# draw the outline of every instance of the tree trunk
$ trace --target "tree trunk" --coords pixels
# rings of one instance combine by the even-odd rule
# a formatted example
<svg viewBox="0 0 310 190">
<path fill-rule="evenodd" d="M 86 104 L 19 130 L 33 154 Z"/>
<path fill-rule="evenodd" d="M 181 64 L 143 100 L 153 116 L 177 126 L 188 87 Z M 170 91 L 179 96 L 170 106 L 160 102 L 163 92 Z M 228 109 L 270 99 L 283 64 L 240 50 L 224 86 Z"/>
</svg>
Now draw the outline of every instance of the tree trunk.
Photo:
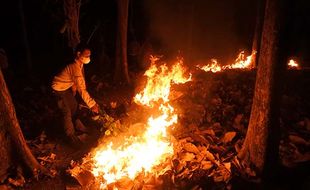
<svg viewBox="0 0 310 190">
<path fill-rule="evenodd" d="M 4 126 L 3 120 L 4 119 L 0 118 L 0 159 L 0 183 L 2 183 L 6 180 L 8 175 L 8 171 L 11 165 L 11 158 L 12 160 L 11 153 L 11 146 L 9 137 L 3 126 Z"/>
<path fill-rule="evenodd" d="M 253 38 L 252 49 L 253 61 L 252 65 L 253 67 L 257 67 L 257 65 L 260 49 L 263 23 L 264 19 L 264 11 L 266 0 L 258 0 L 257 3 L 256 18 L 255 29 Z"/>
<path fill-rule="evenodd" d="M 126 82 L 128 85 L 130 82 L 130 80 L 128 72 L 127 51 L 127 39 L 128 19 L 128 14 L 129 0 L 115 0 L 117 1 L 118 15 L 117 33 L 116 40 L 116 52 L 115 65 L 115 69 L 114 80 L 117 82 Z"/>
<path fill-rule="evenodd" d="M 285 43 L 285 32 L 284 28 L 285 20 L 285 11 L 287 7 L 283 0 L 267 0 L 266 5 L 261 46 L 254 96 L 248 129 L 243 147 L 238 156 L 246 164 L 255 166 L 255 168 L 260 176 L 270 178 L 275 172 L 275 167 L 278 163 L 279 141 L 279 111 L 280 85 L 282 73 L 285 67 L 286 51 L 284 43 Z"/>
<path fill-rule="evenodd" d="M 187 39 L 186 58 L 187 62 L 191 63 L 193 59 L 192 57 L 193 43 L 193 31 L 194 27 L 195 11 L 195 1 L 194 1 L 190 3 L 189 8 L 190 9 L 188 14 L 188 28 Z"/>
<path fill-rule="evenodd" d="M 12 145 L 18 153 L 18 157 L 25 163 L 32 172 L 34 174 L 40 170 L 45 172 L 44 168 L 39 164 L 31 152 L 25 140 L 17 119 L 15 109 L 13 104 L 2 73 L 0 68 L 0 103 L 1 101 L 0 108 L 0 144 L 5 146 L 1 147 L 4 152 L 1 151 L 0 155 L 1 155 L 0 159 L 1 165 L 0 171 L 3 172 L 5 169 L 6 165 L 12 161 L 10 154 L 10 148 L 7 137 L 9 137 Z"/>
<path fill-rule="evenodd" d="M 64 0 L 64 13 L 66 17 L 65 24 L 65 28 L 67 32 L 68 44 L 68 46 L 74 49 L 80 42 L 79 27 L 79 18 L 80 10 L 81 0 Z"/>
<path fill-rule="evenodd" d="M 19 0 L 18 2 L 18 6 L 20 18 L 21 21 L 22 37 L 25 50 L 26 61 L 27 65 L 28 74 L 30 74 L 32 71 L 32 63 L 30 47 L 27 33 L 27 29 L 26 24 L 25 17 L 23 9 L 23 0 Z"/>
</svg>

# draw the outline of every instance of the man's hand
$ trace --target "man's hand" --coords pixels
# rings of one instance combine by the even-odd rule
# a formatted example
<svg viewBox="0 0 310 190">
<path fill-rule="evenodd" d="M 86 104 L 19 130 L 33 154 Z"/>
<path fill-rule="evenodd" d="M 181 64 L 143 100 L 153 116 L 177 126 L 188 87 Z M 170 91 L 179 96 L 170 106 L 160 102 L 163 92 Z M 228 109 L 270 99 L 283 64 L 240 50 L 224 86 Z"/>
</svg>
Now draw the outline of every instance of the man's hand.
<svg viewBox="0 0 310 190">
<path fill-rule="evenodd" d="M 91 111 L 98 114 L 99 112 L 99 106 L 100 105 L 96 104 L 92 107 L 91 106 Z"/>
</svg>

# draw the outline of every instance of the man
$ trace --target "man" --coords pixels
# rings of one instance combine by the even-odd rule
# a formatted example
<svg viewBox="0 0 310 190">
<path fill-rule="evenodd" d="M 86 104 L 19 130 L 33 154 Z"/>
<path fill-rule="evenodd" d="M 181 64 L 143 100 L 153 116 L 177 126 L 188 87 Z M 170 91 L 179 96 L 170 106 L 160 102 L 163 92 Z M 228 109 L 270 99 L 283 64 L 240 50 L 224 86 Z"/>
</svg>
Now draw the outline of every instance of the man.
<svg viewBox="0 0 310 190">
<path fill-rule="evenodd" d="M 88 64 L 90 62 L 91 50 L 85 46 L 79 46 L 76 51 L 76 55 L 74 62 L 68 65 L 58 74 L 54 77 L 51 86 L 57 98 L 57 104 L 61 111 L 63 119 L 63 123 L 66 135 L 68 136 L 71 142 L 75 145 L 79 144 L 80 142 L 75 133 L 75 127 L 81 126 L 81 122 L 76 117 L 77 106 L 77 102 L 74 96 L 77 90 L 83 100 L 93 113 L 99 113 L 99 107 L 95 100 L 91 97 L 87 91 L 85 81 L 83 68 L 84 64 Z"/>
</svg>

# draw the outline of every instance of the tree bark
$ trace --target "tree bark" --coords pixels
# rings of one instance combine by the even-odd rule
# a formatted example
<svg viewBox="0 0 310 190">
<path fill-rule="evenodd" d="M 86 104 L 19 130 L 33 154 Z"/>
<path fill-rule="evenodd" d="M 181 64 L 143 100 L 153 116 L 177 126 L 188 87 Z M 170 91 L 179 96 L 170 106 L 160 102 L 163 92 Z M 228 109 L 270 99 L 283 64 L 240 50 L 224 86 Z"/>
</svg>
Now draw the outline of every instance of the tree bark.
<svg viewBox="0 0 310 190">
<path fill-rule="evenodd" d="M 81 0 L 64 0 L 64 13 L 66 17 L 65 24 L 65 28 L 67 32 L 68 44 L 68 46 L 74 49 L 80 42 L 79 25 L 79 20 L 80 10 Z"/>
<path fill-rule="evenodd" d="M 0 183 L 2 183 L 6 180 L 8 175 L 8 171 L 12 163 L 11 162 L 12 157 L 11 156 L 11 147 L 10 140 L 6 131 L 5 132 L 3 125 L 4 127 L 3 119 L 0 118 L 0 159 Z"/>
<path fill-rule="evenodd" d="M 255 29 L 253 38 L 252 49 L 253 61 L 252 65 L 253 67 L 257 67 L 257 65 L 260 49 L 261 42 L 262 30 L 264 18 L 264 11 L 266 0 L 257 0 L 257 4 L 256 17 Z"/>
<path fill-rule="evenodd" d="M 7 136 L 10 137 L 10 141 L 12 142 L 12 145 L 18 153 L 18 155 L 21 159 L 32 172 L 34 174 L 40 170 L 46 172 L 44 169 L 37 161 L 26 143 L 18 121 L 16 115 L 15 109 L 10 95 L 3 76 L 1 69 L 0 70 L 0 103 L 1 101 L 0 108 L 0 129 L 1 127 L 0 144 L 7 146 L 1 148 L 7 153 L 0 153 L 1 154 L 9 154 L 10 150 L 8 141 Z M 0 162 L 4 162 L 9 163 L 11 159 L 10 155 L 0 156 Z M 0 170 L 6 169 L 4 168 L 0 168 Z M 6 166 L 1 164 L 2 167 Z"/>
<path fill-rule="evenodd" d="M 116 50 L 115 67 L 114 80 L 117 82 L 126 82 L 128 85 L 130 82 L 130 80 L 128 72 L 127 51 L 127 40 L 128 20 L 128 14 L 129 0 L 115 0 L 117 1 L 118 21 L 117 27 L 116 46 Z"/>
<path fill-rule="evenodd" d="M 242 148 L 238 156 L 245 164 L 254 166 L 260 176 L 268 178 L 272 176 L 278 163 L 279 141 L 279 112 L 280 86 L 282 72 L 284 69 L 286 56 L 285 41 L 285 12 L 287 5 L 281 0 L 266 0 L 265 18 L 263 28 L 261 47 L 254 95 L 250 119 L 247 134 Z"/>
<path fill-rule="evenodd" d="M 28 73 L 29 75 L 32 71 L 32 63 L 30 47 L 27 32 L 26 21 L 23 8 L 23 0 L 19 0 L 18 2 L 18 6 L 21 23 L 22 35 L 23 44 L 24 44 L 26 60 Z"/>
</svg>

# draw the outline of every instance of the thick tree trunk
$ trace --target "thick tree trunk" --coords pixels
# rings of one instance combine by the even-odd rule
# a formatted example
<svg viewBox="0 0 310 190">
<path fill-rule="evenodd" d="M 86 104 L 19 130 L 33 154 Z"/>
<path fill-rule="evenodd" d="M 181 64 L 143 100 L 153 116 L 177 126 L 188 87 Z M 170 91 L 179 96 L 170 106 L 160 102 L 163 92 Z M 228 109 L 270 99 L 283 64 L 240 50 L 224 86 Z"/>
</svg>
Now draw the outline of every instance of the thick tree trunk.
<svg viewBox="0 0 310 190">
<path fill-rule="evenodd" d="M 18 153 L 18 157 L 25 163 L 34 174 L 40 170 L 45 170 L 37 161 L 31 152 L 25 140 L 17 119 L 15 109 L 13 104 L 2 73 L 0 68 L 0 103 L 1 101 L 0 108 L 0 129 L 1 127 L 0 144 L 3 145 L 8 145 L 7 136 L 12 140 L 12 145 Z M 9 163 L 11 158 L 9 155 L 2 156 L 2 154 L 8 154 L 10 151 L 9 145 L 1 148 L 6 152 L 1 152 L 0 162 Z M 0 167 L 5 167 L 6 164 L 2 165 L 1 163 Z M 0 168 L 0 171 L 4 170 L 6 168 Z"/>
<path fill-rule="evenodd" d="M 263 23 L 264 19 L 264 12 L 265 4 L 266 0 L 258 0 L 257 3 L 256 18 L 255 29 L 253 38 L 252 49 L 253 61 L 252 65 L 253 67 L 257 67 L 257 65 L 260 49 Z"/>
<path fill-rule="evenodd" d="M 254 96 L 251 113 L 247 134 L 241 151 L 238 156 L 242 159 L 244 163 L 255 166 L 259 175 L 263 177 L 270 177 L 273 173 L 278 163 L 279 133 L 279 112 L 280 86 L 282 71 L 284 70 L 285 58 L 284 34 L 285 14 L 286 6 L 282 0 L 266 0 L 265 18 L 263 28 L 261 47 Z"/>
<path fill-rule="evenodd" d="M 117 0 L 118 14 L 117 34 L 116 39 L 116 52 L 115 65 L 115 69 L 114 80 L 117 82 L 126 82 L 128 85 L 130 82 L 130 80 L 128 72 L 127 51 L 127 40 L 128 20 L 128 14 L 129 0 Z"/>
</svg>

